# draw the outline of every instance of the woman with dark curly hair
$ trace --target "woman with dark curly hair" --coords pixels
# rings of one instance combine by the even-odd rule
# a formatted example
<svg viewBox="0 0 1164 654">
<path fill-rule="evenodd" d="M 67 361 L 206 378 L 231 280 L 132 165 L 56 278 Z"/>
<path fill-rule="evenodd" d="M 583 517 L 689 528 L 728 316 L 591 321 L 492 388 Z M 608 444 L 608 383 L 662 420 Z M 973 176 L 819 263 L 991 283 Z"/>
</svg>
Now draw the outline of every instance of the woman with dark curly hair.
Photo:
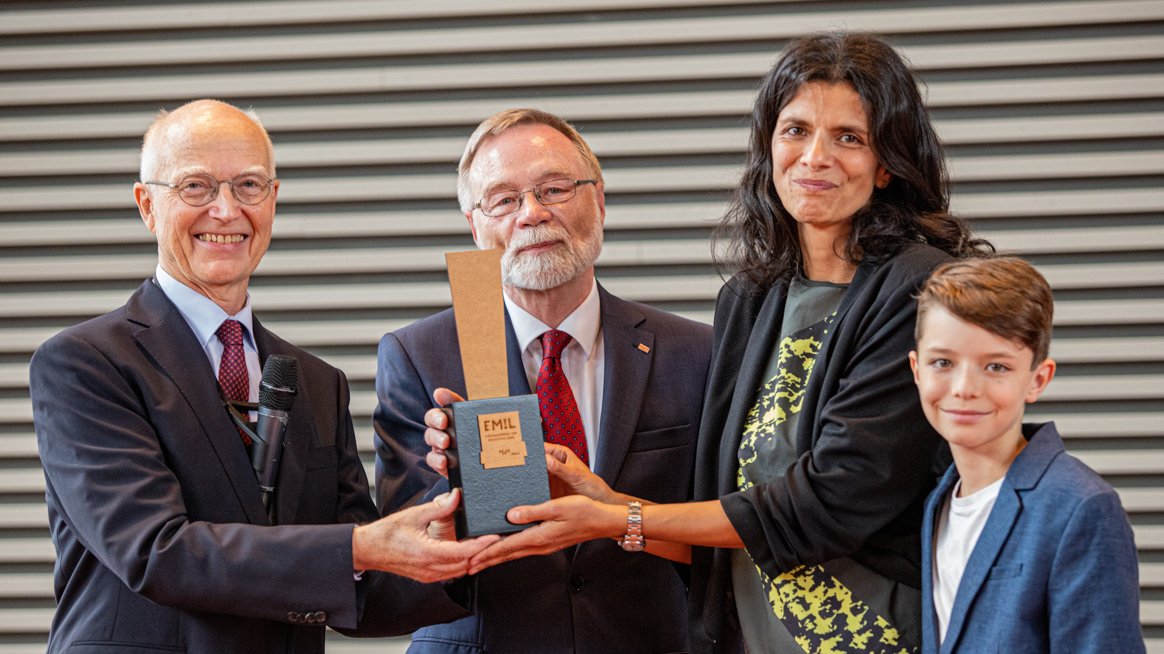
<svg viewBox="0 0 1164 654">
<path fill-rule="evenodd" d="M 743 178 L 720 230 L 731 240 L 724 266 L 738 271 L 722 289 L 716 304 L 714 347 L 697 457 L 694 503 L 656 506 L 613 492 L 562 450 L 551 446 L 550 471 L 581 494 L 511 511 L 514 522 L 544 522 L 479 554 L 482 565 L 599 537 L 623 537 L 624 546 L 678 559 L 691 555 L 691 647 L 699 652 L 914 652 L 920 647 L 920 521 L 922 504 L 941 467 L 938 438 L 922 413 L 906 357 L 914 345 L 915 292 L 939 263 L 993 249 L 949 213 L 944 154 L 910 67 L 885 41 L 872 35 L 831 33 L 803 37 L 787 47 L 762 83 L 752 116 L 750 152 Z"/>
</svg>

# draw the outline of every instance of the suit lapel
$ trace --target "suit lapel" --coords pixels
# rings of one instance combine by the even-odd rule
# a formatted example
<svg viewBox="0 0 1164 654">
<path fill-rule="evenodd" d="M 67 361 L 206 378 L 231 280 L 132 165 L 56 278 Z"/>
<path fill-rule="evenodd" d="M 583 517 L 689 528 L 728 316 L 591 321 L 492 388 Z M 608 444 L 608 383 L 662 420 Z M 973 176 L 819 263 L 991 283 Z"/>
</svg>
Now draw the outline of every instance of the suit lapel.
<svg viewBox="0 0 1164 654">
<path fill-rule="evenodd" d="M 613 485 L 618 477 L 634 434 L 645 395 L 654 354 L 654 333 L 638 328 L 646 317 L 628 303 L 612 296 L 599 286 L 604 348 L 604 384 L 598 443 L 598 457 L 594 469 L 608 484 Z M 648 348 L 646 352 L 639 348 L 640 344 Z"/>
<path fill-rule="evenodd" d="M 184 318 L 156 284 L 148 279 L 131 298 L 127 308 L 127 318 L 144 326 L 136 335 L 138 343 L 153 359 L 185 399 L 208 446 L 212 448 L 229 479 L 236 498 L 251 524 L 267 524 L 267 518 L 261 502 L 257 480 L 237 431 L 218 395 L 216 376 Z"/>
<path fill-rule="evenodd" d="M 930 547 L 931 555 L 922 559 L 922 589 L 930 591 L 922 595 L 922 610 L 923 614 L 922 627 L 923 631 L 922 636 L 923 642 L 938 643 L 937 616 L 932 598 L 933 560 L 932 554 L 937 520 L 945 499 L 958 479 L 956 467 L 951 466 L 944 475 L 925 503 L 921 535 L 923 546 L 928 543 Z"/>
<path fill-rule="evenodd" d="M 942 651 L 953 652 L 969 611 L 977 595 L 1004 547 L 1023 509 L 1021 494 L 1035 488 L 1056 457 L 1065 452 L 1063 444 L 1051 422 L 1043 425 L 1023 424 L 1023 436 L 1028 439 L 1028 445 L 1011 464 L 1001 487 L 995 504 L 968 562 L 951 610 L 950 622 Z"/>
<path fill-rule="evenodd" d="M 517 341 L 513 326 L 507 309 L 505 315 L 507 360 L 507 367 L 510 396 L 527 395 L 532 394 L 526 374 L 520 346 Z M 462 376 L 462 387 L 464 384 L 462 370 L 457 370 L 458 374 Z"/>
<path fill-rule="evenodd" d="M 313 403 L 309 386 L 304 380 L 302 368 L 299 368 L 297 394 L 289 413 L 288 422 L 284 436 L 284 447 L 275 486 L 276 523 L 281 524 L 291 524 L 295 522 L 304 487 L 304 478 L 309 449 L 317 445 L 312 411 Z M 276 354 L 295 356 L 296 352 L 290 349 L 286 343 L 267 330 L 254 318 L 254 334 L 261 361 L 265 362 L 269 356 Z"/>
<path fill-rule="evenodd" d="M 1056 457 L 1064 453 L 1065 448 L 1052 422 L 1041 425 L 1023 424 L 1023 436 L 1028 439 L 1028 445 L 1011 464 L 993 509 L 967 564 L 951 612 L 951 619 L 942 651 L 951 652 L 956 650 L 957 638 L 963 627 L 967 614 L 1023 510 L 1021 493 L 1028 492 L 1035 488 Z"/>
<path fill-rule="evenodd" d="M 1022 510 L 1021 502 L 1015 489 L 1004 481 L 989 517 L 967 563 L 955 597 L 946 636 L 943 642 L 942 651 L 954 651 L 970 608 L 1007 540 Z"/>
</svg>

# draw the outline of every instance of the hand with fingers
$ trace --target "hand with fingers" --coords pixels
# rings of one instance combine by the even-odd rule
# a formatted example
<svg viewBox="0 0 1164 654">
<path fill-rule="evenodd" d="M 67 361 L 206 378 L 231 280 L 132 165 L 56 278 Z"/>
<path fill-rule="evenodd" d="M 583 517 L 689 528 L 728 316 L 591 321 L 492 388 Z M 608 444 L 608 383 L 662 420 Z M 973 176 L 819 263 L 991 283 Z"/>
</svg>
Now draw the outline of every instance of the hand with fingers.
<svg viewBox="0 0 1164 654">
<path fill-rule="evenodd" d="M 353 567 L 358 570 L 379 570 L 429 583 L 453 579 L 467 574 L 471 558 L 499 540 L 498 536 L 490 535 L 458 542 L 452 539 L 451 519 L 460 499 L 460 491 L 455 489 L 451 492 L 440 495 L 434 501 L 399 511 L 369 524 L 357 526 L 353 534 Z"/>
<path fill-rule="evenodd" d="M 448 427 L 448 416 L 439 408 L 434 408 L 427 411 L 424 416 L 425 425 L 424 440 L 431 450 L 426 456 L 425 460 L 429 467 L 442 476 L 448 479 L 448 460 L 446 452 L 453 444 L 451 436 L 445 431 Z M 446 388 L 437 388 L 433 394 L 434 401 L 440 408 L 455 402 L 460 402 L 465 400 L 456 393 Z"/>
<path fill-rule="evenodd" d="M 589 467 L 578 458 L 570 448 L 557 444 L 545 443 L 546 464 L 549 477 L 551 497 L 556 498 L 571 495 L 581 495 L 607 504 L 622 503 L 621 497 L 599 476 L 591 471 Z"/>
<path fill-rule="evenodd" d="M 494 565 L 519 558 L 550 553 L 587 541 L 599 538 L 613 538 L 623 534 L 626 526 L 626 505 L 607 504 L 579 495 L 569 495 L 537 505 L 516 507 L 507 512 L 507 519 L 516 524 L 539 523 L 520 532 L 507 536 L 474 555 L 471 561 L 470 575 Z"/>
<path fill-rule="evenodd" d="M 430 539 L 434 541 L 448 541 L 453 542 L 457 541 L 456 529 L 454 517 L 455 510 L 446 515 L 430 521 L 427 527 L 427 532 Z M 440 495 L 434 498 L 434 502 L 439 501 L 442 497 L 447 498 L 456 495 L 456 501 L 460 501 L 461 493 L 460 489 L 453 489 L 451 492 Z"/>
</svg>

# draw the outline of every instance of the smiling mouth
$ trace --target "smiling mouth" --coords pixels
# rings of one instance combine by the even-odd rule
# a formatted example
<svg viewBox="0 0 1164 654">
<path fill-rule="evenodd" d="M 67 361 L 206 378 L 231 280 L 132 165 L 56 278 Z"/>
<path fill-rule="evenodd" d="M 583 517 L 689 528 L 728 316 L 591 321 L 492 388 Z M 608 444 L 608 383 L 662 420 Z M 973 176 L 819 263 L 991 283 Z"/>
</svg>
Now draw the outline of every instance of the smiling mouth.
<svg viewBox="0 0 1164 654">
<path fill-rule="evenodd" d="M 837 188 L 838 185 L 822 180 L 801 179 L 796 181 L 796 184 L 810 191 L 825 191 Z"/>
<path fill-rule="evenodd" d="M 557 245 L 561 241 L 553 240 L 541 242 L 527 245 L 522 247 L 517 250 L 517 254 L 520 254 L 532 251 L 540 251 Z"/>
<path fill-rule="evenodd" d="M 219 234 L 199 234 L 196 239 L 207 242 L 222 244 L 233 244 L 240 243 L 246 239 L 246 235 L 236 234 L 227 235 Z"/>
<path fill-rule="evenodd" d="M 942 409 L 942 411 L 955 419 L 966 420 L 973 420 L 984 416 L 989 413 L 985 411 L 981 411 L 950 409 Z"/>
</svg>

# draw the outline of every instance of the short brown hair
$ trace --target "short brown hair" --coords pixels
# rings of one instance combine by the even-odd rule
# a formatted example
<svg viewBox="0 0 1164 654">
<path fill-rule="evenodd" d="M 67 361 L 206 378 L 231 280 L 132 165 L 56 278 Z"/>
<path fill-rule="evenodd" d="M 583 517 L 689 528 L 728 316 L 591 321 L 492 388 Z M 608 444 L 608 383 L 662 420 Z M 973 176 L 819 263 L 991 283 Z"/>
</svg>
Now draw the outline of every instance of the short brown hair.
<svg viewBox="0 0 1164 654">
<path fill-rule="evenodd" d="M 994 257 L 960 260 L 945 264 L 934 271 L 919 293 L 915 337 L 920 342 L 924 317 L 931 306 L 941 306 L 955 316 L 1001 337 L 1019 342 L 1033 351 L 1032 369 L 1048 357 L 1052 330 L 1053 298 L 1051 288 L 1043 276 L 1031 265 L 1017 256 Z"/>
<path fill-rule="evenodd" d="M 457 188 L 459 201 L 462 211 L 469 212 L 474 207 L 468 182 L 469 171 L 482 142 L 489 136 L 496 136 L 513 127 L 529 124 L 541 124 L 546 125 L 562 133 L 574 144 L 590 176 L 598 182 L 603 182 L 601 168 L 597 158 L 587 143 L 576 129 L 567 121 L 551 113 L 531 108 L 515 108 L 501 111 L 487 118 L 478 126 L 469 139 L 459 163 Z"/>
</svg>

